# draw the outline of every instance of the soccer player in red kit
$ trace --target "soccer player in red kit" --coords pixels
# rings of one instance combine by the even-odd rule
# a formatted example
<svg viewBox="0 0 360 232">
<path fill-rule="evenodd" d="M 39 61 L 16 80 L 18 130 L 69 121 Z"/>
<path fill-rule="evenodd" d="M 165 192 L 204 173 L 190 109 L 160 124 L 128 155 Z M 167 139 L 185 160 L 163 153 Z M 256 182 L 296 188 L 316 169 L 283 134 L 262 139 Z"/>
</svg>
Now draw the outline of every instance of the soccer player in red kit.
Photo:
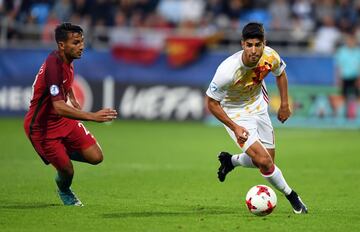
<svg viewBox="0 0 360 232">
<path fill-rule="evenodd" d="M 94 137 L 79 120 L 87 121 L 104 122 L 110 121 L 116 118 L 117 112 L 111 109 L 105 109 L 95 112 L 88 112 L 82 111 L 75 97 L 72 89 L 72 85 L 74 78 L 74 70 L 72 61 L 81 57 L 84 47 L 83 31 L 81 27 L 70 23 L 64 23 L 57 26 L 55 30 L 55 38 L 57 43 L 58 49 L 49 54 L 46 60 L 42 65 L 35 79 L 33 86 L 33 93 L 30 104 L 29 110 L 25 117 L 24 124 L 25 131 L 35 150 L 46 164 L 51 164 L 57 169 L 57 175 L 55 179 L 57 185 L 60 198 L 65 205 L 83 206 L 82 202 L 77 198 L 70 188 L 74 173 L 74 169 L 71 160 L 74 160 L 95 165 L 103 161 L 103 154 L 99 145 Z"/>
</svg>

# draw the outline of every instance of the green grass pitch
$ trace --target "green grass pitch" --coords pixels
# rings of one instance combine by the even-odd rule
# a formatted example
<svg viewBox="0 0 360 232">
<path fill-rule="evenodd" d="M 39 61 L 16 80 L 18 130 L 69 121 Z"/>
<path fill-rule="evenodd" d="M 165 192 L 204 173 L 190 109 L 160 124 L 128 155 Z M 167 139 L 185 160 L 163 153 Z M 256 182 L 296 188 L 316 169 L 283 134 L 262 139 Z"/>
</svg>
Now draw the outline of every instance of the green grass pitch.
<svg viewBox="0 0 360 232">
<path fill-rule="evenodd" d="M 276 163 L 282 170 L 289 184 L 300 194 L 309 209 L 309 215 L 294 215 L 287 200 L 278 192 L 278 205 L 271 215 L 264 217 L 257 217 L 248 212 L 244 202 L 244 198 L 248 189 L 255 184 L 268 184 L 255 169 L 238 168 L 232 172 L 224 183 L 217 182 L 216 173 L 218 165 L 217 152 L 224 150 L 235 152 L 239 151 L 222 127 L 210 127 L 200 123 L 117 121 L 110 125 L 91 123 L 86 123 L 87 128 L 96 136 L 105 154 L 104 162 L 97 166 L 75 163 L 75 176 L 72 188 L 86 206 L 81 208 L 62 206 L 56 194 L 54 179 L 55 173 L 53 167 L 43 165 L 24 134 L 21 119 L 0 119 L 0 141 L 1 145 L 0 160 L 0 231 L 97 231 L 156 231 L 284 231 L 359 231 L 360 225 L 360 132 L 355 130 L 276 129 L 277 149 Z"/>
</svg>

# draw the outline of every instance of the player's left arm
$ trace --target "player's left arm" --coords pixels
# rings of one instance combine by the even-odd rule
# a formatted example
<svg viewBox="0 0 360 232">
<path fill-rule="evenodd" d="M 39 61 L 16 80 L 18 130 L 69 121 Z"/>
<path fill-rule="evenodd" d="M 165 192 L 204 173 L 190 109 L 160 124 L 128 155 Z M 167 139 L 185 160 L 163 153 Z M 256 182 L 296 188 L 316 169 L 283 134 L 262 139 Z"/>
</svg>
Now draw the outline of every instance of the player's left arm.
<svg viewBox="0 0 360 232">
<path fill-rule="evenodd" d="M 76 98 L 72 88 L 71 87 L 68 93 L 68 96 L 71 103 L 75 108 L 81 110 L 81 107 L 79 103 Z"/>
<path fill-rule="evenodd" d="M 276 77 L 276 81 L 278 89 L 279 89 L 280 99 L 281 100 L 280 107 L 278 111 L 278 120 L 282 122 L 283 123 L 290 117 L 291 113 L 291 112 L 288 99 L 288 81 L 287 76 L 285 70 L 283 70 L 283 71 L 280 75 Z"/>
</svg>

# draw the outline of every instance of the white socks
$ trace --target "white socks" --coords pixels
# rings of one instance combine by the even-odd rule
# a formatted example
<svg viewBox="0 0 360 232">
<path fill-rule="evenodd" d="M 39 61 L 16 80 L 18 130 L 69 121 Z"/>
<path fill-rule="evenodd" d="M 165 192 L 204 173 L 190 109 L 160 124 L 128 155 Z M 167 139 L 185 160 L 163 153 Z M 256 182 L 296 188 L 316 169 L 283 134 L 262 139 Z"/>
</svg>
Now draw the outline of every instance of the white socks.
<svg viewBox="0 0 360 232">
<path fill-rule="evenodd" d="M 271 174 L 267 175 L 262 174 L 263 177 L 274 187 L 278 190 L 286 195 L 288 195 L 290 194 L 292 190 L 288 185 L 285 180 L 280 169 L 277 166 L 273 165 L 275 166 L 274 170 Z"/>
<path fill-rule="evenodd" d="M 241 166 L 249 168 L 256 168 L 256 167 L 252 161 L 251 157 L 249 156 L 245 153 L 240 153 L 242 154 L 237 154 L 232 156 L 231 159 L 233 165 L 236 166 Z"/>
<path fill-rule="evenodd" d="M 272 173 L 268 174 L 267 175 L 263 174 L 262 175 L 270 184 L 278 190 L 286 195 L 290 194 L 292 190 L 289 186 L 284 178 L 282 173 L 280 169 L 274 164 L 274 170 Z M 231 159 L 232 164 L 236 167 L 236 166 L 240 166 L 250 168 L 257 168 L 252 161 L 251 157 L 249 156 L 245 153 L 240 153 L 242 154 L 237 154 L 232 156 Z"/>
</svg>

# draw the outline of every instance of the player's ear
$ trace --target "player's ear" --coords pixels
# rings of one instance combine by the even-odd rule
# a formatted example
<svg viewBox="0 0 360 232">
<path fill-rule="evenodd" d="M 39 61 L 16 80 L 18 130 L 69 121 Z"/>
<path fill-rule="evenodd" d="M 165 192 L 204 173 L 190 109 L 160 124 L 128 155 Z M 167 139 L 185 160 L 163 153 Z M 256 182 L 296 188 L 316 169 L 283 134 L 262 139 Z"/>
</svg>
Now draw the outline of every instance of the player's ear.
<svg viewBox="0 0 360 232">
<path fill-rule="evenodd" d="M 241 45 L 243 50 L 245 48 L 245 44 L 244 40 L 241 40 Z"/>
<path fill-rule="evenodd" d="M 64 50 L 65 44 L 63 41 L 59 41 L 58 44 L 59 51 L 60 50 Z"/>
<path fill-rule="evenodd" d="M 264 39 L 263 44 L 265 48 L 267 41 Z"/>
</svg>

